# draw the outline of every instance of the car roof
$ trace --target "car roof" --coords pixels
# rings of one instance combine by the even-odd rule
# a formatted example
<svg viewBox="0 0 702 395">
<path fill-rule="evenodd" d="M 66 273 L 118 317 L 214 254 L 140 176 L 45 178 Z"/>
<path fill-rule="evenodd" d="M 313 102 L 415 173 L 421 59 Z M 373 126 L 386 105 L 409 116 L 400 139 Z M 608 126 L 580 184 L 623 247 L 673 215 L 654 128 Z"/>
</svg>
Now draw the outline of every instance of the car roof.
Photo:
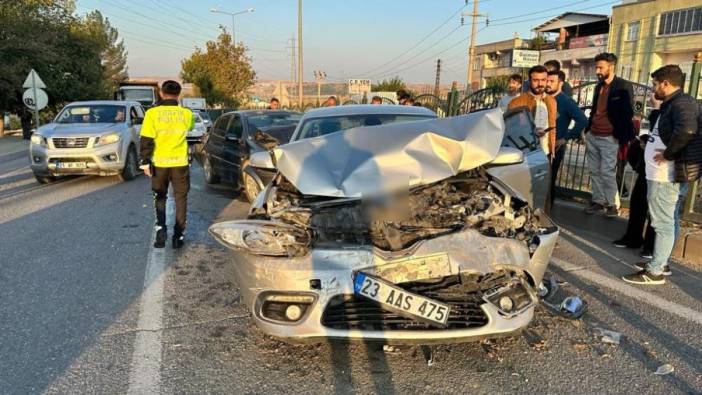
<svg viewBox="0 0 702 395">
<path fill-rule="evenodd" d="M 126 101 L 106 100 L 96 100 L 92 101 L 83 101 L 71 102 L 66 106 L 81 105 L 140 105 L 140 103 L 135 101 Z"/>
<path fill-rule="evenodd" d="M 386 105 L 343 105 L 345 106 L 326 107 L 314 109 L 309 111 L 304 114 L 303 119 L 312 118 L 359 115 L 387 114 L 398 115 L 423 115 L 436 117 L 436 113 L 426 108 L 418 106 Z"/>
<path fill-rule="evenodd" d="M 286 110 L 239 110 L 237 111 L 233 111 L 224 113 L 221 115 L 230 115 L 235 114 L 240 115 L 244 117 L 259 115 L 272 114 L 291 114 L 293 113 L 302 114 L 296 111 Z"/>
</svg>

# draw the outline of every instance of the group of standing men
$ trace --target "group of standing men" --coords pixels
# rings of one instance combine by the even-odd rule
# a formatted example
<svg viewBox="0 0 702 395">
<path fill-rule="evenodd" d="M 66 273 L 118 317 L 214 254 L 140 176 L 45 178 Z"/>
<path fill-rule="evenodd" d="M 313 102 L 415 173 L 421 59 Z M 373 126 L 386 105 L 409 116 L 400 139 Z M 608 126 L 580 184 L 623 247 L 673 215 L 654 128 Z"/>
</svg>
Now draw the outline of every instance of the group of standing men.
<svg viewBox="0 0 702 395">
<path fill-rule="evenodd" d="M 634 96 L 632 83 L 615 75 L 617 57 L 611 53 L 600 53 L 595 58 L 597 81 L 588 119 L 572 98 L 559 62 L 552 61 L 530 68 L 525 92 L 519 93 L 523 86 L 520 75 L 510 76 L 507 95 L 500 100 L 500 107 L 504 110 L 527 106 L 533 115 L 536 131 L 544 151 L 550 158 L 552 166 L 550 202 L 553 202 L 555 182 L 564 156 L 567 140 L 584 137 L 592 194 L 591 204 L 584 210 L 588 215 L 599 214 L 611 217 L 618 216 L 617 164 L 627 158 L 639 175 L 631 197 L 631 214 L 626 235 L 613 243 L 619 247 L 639 248 L 643 243 L 643 233 L 647 214 L 650 226 L 649 239 L 653 238 L 653 251 L 649 253 L 650 261 L 637 263 L 638 271 L 622 277 L 624 281 L 637 284 L 665 284 L 665 276 L 672 274 L 667 264 L 679 232 L 679 210 L 687 190 L 687 183 L 696 181 L 702 174 L 702 118 L 699 105 L 695 99 L 683 92 L 684 75 L 678 65 L 664 66 L 652 73 L 653 109 L 650 116 L 651 132 L 640 136 L 634 121 Z"/>
</svg>

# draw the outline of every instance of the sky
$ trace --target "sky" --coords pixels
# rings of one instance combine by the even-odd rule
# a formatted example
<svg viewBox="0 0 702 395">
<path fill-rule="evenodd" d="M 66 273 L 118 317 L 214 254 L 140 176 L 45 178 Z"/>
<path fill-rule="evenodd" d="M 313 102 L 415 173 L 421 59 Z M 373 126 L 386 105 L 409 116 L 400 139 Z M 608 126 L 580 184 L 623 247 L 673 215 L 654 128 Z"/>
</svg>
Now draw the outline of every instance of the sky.
<svg viewBox="0 0 702 395">
<path fill-rule="evenodd" d="M 303 60 L 305 81 L 314 81 L 314 70 L 325 71 L 327 82 L 344 82 L 351 78 L 366 78 L 374 81 L 397 76 L 410 83 L 433 83 L 436 76 L 436 60 L 442 59 L 441 83 L 445 84 L 455 80 L 462 84 L 466 78 L 467 49 L 471 31 L 471 16 L 464 17 L 465 23 L 461 27 L 461 13 L 471 14 L 474 6 L 470 0 L 444 0 L 303 0 Z M 298 2 L 294 0 L 77 0 L 77 13 L 82 14 L 94 9 L 101 11 L 120 32 L 128 52 L 129 76 L 175 76 L 179 74 L 181 61 L 208 41 L 216 39 L 221 25 L 231 32 L 232 16 L 213 13 L 209 10 L 213 8 L 234 13 L 253 7 L 254 12 L 234 16 L 235 39 L 248 47 L 259 80 L 291 79 L 291 38 L 297 35 Z M 517 32 L 521 38 L 530 38 L 534 27 L 567 11 L 602 14 L 611 14 L 612 5 L 620 4 L 622 0 L 479 0 L 478 21 L 477 44 L 509 39 Z"/>
</svg>

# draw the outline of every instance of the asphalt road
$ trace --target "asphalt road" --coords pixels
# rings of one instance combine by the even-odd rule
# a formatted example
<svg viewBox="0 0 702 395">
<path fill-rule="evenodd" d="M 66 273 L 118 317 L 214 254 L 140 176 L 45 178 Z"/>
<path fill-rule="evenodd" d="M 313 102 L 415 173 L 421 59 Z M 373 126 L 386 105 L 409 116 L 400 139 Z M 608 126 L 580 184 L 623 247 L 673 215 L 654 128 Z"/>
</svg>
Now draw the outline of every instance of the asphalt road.
<svg viewBox="0 0 702 395">
<path fill-rule="evenodd" d="M 430 367 L 420 347 L 409 347 L 387 352 L 373 343 L 289 345 L 267 337 L 250 323 L 246 306 L 240 305 L 237 286 L 231 277 L 232 259 L 205 231 L 211 222 L 244 217 L 247 207 L 232 188 L 205 186 L 199 166 L 193 165 L 186 249 L 155 252 L 150 248 L 153 220 L 149 184 L 145 176 L 124 184 L 115 178 L 79 177 L 39 186 L 28 169 L 25 143 L 11 136 L 0 140 L 0 393 L 385 393 L 577 393 L 702 394 L 702 274 L 699 266 L 673 265 L 674 275 L 664 287 L 627 286 L 617 279 L 637 260 L 633 252 L 608 246 L 623 222 L 581 217 L 569 204 L 559 204 L 553 216 L 564 226 L 551 269 L 571 292 L 582 296 L 590 306 L 582 320 L 572 321 L 552 316 L 540 307 L 531 326 L 519 336 L 482 342 L 434 347 L 434 362 Z M 598 327 L 622 333 L 619 345 L 603 343 Z M 663 364 L 672 364 L 675 372 L 661 377 L 653 373 Z"/>
</svg>

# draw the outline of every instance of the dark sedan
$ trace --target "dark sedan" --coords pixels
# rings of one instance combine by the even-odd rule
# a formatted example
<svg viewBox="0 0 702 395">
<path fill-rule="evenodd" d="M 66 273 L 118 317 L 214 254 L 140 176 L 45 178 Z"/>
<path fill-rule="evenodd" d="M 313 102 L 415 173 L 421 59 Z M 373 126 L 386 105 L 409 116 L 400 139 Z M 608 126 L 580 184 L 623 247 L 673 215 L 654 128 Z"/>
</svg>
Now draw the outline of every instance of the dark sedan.
<svg viewBox="0 0 702 395">
<path fill-rule="evenodd" d="M 253 200 L 259 189 L 248 173 L 242 171 L 247 165 L 251 154 L 263 150 L 253 139 L 254 134 L 258 129 L 274 136 L 283 143 L 288 141 L 301 117 L 301 113 L 289 111 L 253 110 L 246 110 L 226 113 L 219 117 L 214 124 L 211 130 L 203 139 L 203 146 L 201 157 L 206 183 L 213 184 L 222 181 L 229 182 L 243 189 L 248 200 Z M 255 191 L 251 188 L 255 186 Z"/>
</svg>

